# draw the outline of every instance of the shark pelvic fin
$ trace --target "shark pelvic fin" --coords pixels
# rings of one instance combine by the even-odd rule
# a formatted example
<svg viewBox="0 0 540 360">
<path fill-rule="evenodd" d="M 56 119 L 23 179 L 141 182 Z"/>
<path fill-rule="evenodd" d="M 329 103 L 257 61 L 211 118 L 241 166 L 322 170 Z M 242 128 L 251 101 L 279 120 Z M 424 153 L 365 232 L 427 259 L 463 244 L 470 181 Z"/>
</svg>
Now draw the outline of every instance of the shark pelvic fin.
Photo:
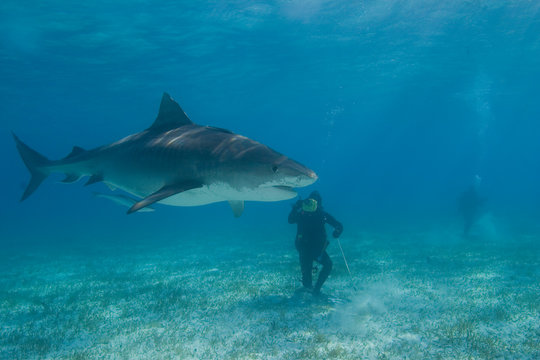
<svg viewBox="0 0 540 360">
<path fill-rule="evenodd" d="M 190 180 L 179 183 L 171 185 L 167 185 L 133 205 L 127 212 L 128 215 L 152 204 L 160 201 L 166 198 L 192 189 L 199 188 L 203 186 L 202 182 L 194 180 Z"/>
<path fill-rule="evenodd" d="M 95 174 L 91 176 L 85 184 L 85 186 L 86 186 L 99 182 L 103 181 L 103 175 L 99 174 Z"/>
<path fill-rule="evenodd" d="M 162 98 L 158 115 L 156 119 L 152 125 L 149 129 L 161 129 L 169 127 L 179 127 L 184 125 L 193 124 L 193 123 L 185 113 L 177 102 L 174 101 L 168 93 L 164 93 Z"/>
<path fill-rule="evenodd" d="M 244 201 L 242 200 L 230 200 L 228 201 L 230 205 L 234 215 L 237 218 L 241 216 L 244 210 Z"/>
<path fill-rule="evenodd" d="M 77 174 L 66 174 L 66 177 L 60 182 L 65 183 L 73 183 L 77 181 L 81 178 L 81 175 Z"/>
</svg>

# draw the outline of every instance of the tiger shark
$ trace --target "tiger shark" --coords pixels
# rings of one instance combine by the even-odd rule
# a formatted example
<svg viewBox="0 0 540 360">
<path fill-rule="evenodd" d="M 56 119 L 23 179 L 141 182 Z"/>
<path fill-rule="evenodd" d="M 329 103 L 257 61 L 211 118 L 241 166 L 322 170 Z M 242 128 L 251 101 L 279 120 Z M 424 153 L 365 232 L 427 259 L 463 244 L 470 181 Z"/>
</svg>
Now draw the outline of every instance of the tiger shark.
<svg viewBox="0 0 540 360">
<path fill-rule="evenodd" d="M 157 117 L 150 128 L 110 144 L 88 150 L 75 146 L 65 158 L 58 160 L 50 160 L 25 144 L 13 133 L 16 145 L 23 161 L 31 173 L 31 179 L 21 198 L 21 202 L 33 193 L 47 176 L 53 173 L 65 173 L 64 183 L 73 183 L 84 177 L 90 177 L 85 185 L 103 182 L 113 189 L 120 189 L 136 197 L 136 202 L 127 210 L 128 215 L 156 203 L 175 206 L 197 206 L 224 201 L 229 202 L 236 217 L 242 215 L 245 201 L 280 201 L 296 197 L 295 188 L 308 186 L 318 179 L 314 171 L 263 144 L 221 128 L 198 125 L 192 122 L 179 105 L 168 94 L 164 92 Z"/>
</svg>

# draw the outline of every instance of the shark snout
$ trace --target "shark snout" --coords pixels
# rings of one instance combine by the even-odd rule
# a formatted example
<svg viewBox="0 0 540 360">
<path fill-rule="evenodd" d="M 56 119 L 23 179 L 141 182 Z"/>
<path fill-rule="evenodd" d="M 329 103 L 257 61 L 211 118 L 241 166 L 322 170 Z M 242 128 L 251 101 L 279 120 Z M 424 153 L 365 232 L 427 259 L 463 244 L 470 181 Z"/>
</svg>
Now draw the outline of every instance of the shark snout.
<svg viewBox="0 0 540 360">
<path fill-rule="evenodd" d="M 290 159 L 285 163 L 281 166 L 281 172 L 287 185 L 293 187 L 302 187 L 310 185 L 315 182 L 318 178 L 317 174 L 312 170 Z"/>
<path fill-rule="evenodd" d="M 299 176 L 297 181 L 298 183 L 297 187 L 301 187 L 310 185 L 317 181 L 319 179 L 318 178 L 317 174 L 313 171 L 309 169 L 307 170 L 305 174 L 303 174 Z"/>
</svg>

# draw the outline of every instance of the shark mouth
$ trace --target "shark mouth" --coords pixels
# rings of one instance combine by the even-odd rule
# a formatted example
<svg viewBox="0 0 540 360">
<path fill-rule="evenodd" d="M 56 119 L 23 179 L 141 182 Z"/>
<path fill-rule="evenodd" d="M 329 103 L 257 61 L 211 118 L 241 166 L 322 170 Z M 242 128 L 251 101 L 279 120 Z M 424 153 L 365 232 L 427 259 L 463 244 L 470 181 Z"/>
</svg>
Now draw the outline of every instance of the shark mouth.
<svg viewBox="0 0 540 360">
<path fill-rule="evenodd" d="M 294 187 L 282 185 L 278 185 L 274 186 L 271 186 L 277 189 L 289 192 L 295 192 L 293 188 Z"/>
<path fill-rule="evenodd" d="M 297 194 L 294 188 L 290 186 L 278 185 L 277 186 L 273 186 L 271 187 L 282 193 L 287 194 L 288 198 L 292 198 L 296 196 Z"/>
</svg>

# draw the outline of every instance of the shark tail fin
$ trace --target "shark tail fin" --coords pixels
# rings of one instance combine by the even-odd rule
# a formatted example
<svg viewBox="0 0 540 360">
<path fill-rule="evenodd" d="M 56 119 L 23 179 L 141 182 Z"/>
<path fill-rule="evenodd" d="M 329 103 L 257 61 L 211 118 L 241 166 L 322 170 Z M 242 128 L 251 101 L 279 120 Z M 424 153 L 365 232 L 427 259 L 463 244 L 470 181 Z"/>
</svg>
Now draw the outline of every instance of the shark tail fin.
<svg viewBox="0 0 540 360">
<path fill-rule="evenodd" d="M 17 148 L 23 161 L 27 167 L 31 174 L 31 179 L 25 191 L 22 196 L 21 201 L 22 201 L 29 197 L 39 186 L 42 182 L 49 174 L 42 169 L 52 162 L 25 144 L 13 133 Z"/>
</svg>

